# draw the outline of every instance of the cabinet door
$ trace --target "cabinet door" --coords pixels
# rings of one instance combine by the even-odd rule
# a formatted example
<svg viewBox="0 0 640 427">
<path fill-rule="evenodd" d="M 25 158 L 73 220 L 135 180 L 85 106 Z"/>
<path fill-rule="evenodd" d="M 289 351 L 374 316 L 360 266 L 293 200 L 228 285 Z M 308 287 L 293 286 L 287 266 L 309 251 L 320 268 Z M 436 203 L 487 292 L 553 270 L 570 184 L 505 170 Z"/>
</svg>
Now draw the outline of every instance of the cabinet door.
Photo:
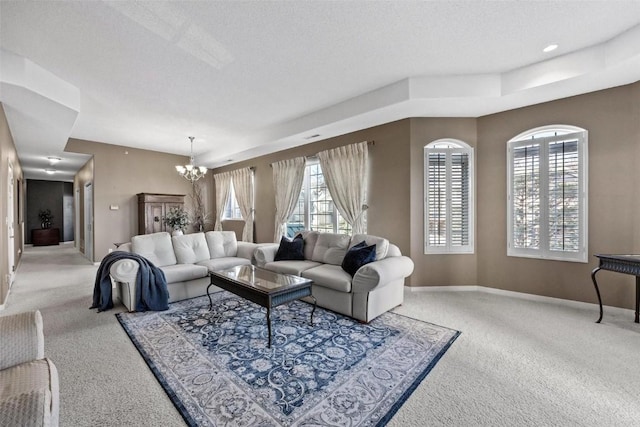
<svg viewBox="0 0 640 427">
<path fill-rule="evenodd" d="M 154 233 L 158 232 L 165 231 L 165 227 L 163 219 L 164 215 L 164 203 L 147 203 L 145 208 L 146 214 L 146 234 Z"/>
</svg>

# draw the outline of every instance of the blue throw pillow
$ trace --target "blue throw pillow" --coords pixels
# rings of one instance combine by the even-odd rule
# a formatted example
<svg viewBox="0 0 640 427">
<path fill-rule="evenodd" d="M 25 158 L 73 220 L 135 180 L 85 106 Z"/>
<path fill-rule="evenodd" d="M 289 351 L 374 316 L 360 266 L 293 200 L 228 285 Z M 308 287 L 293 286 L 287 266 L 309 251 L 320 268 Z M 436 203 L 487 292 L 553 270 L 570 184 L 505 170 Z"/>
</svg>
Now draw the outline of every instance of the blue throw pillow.
<svg viewBox="0 0 640 427">
<path fill-rule="evenodd" d="M 293 239 L 289 239 L 285 236 L 282 236 L 279 247 L 276 254 L 274 259 L 275 261 L 290 260 L 304 260 L 304 241 L 302 235 L 296 235 Z"/>
<path fill-rule="evenodd" d="M 366 246 L 366 243 L 363 241 L 349 249 L 344 258 L 342 264 L 343 269 L 353 277 L 360 267 L 376 260 L 376 243 L 370 246 Z"/>
</svg>

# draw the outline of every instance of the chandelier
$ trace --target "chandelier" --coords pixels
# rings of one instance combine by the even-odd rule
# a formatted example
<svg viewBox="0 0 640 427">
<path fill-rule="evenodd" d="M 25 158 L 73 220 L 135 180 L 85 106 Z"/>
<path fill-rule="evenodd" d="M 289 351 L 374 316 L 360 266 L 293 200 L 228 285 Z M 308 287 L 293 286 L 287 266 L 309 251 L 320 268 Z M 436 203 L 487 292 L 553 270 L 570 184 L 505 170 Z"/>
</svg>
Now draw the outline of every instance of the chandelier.
<svg viewBox="0 0 640 427">
<path fill-rule="evenodd" d="M 207 168 L 203 166 L 197 167 L 194 166 L 193 143 L 194 137 L 189 137 L 191 145 L 190 159 L 189 164 L 183 166 L 177 164 L 176 169 L 179 174 L 192 183 L 194 183 L 205 175 L 207 171 Z"/>
</svg>

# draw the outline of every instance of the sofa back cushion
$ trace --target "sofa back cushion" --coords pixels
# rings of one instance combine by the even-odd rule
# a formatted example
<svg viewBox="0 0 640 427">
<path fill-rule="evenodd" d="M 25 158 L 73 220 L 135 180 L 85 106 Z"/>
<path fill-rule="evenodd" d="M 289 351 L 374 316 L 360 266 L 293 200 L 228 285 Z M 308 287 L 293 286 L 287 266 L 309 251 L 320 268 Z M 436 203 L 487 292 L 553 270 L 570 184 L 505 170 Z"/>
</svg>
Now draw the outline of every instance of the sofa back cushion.
<svg viewBox="0 0 640 427">
<path fill-rule="evenodd" d="M 209 249 L 206 241 L 204 233 L 194 233 L 185 235 L 175 236 L 172 237 L 172 241 L 175 254 L 178 264 L 194 264 L 198 262 L 210 259 Z"/>
<path fill-rule="evenodd" d="M 340 266 L 348 249 L 350 240 L 350 236 L 346 235 L 330 233 L 319 233 L 313 252 L 312 259 L 313 261 Z"/>
<path fill-rule="evenodd" d="M 300 233 L 304 239 L 304 258 L 307 260 L 312 260 L 313 256 L 314 249 L 317 242 L 318 237 L 320 233 L 316 231 L 304 231 Z"/>
<path fill-rule="evenodd" d="M 235 232 L 231 231 L 210 231 L 205 234 L 206 241 L 208 246 L 211 259 L 236 256 L 237 252 L 237 241 Z"/>
<path fill-rule="evenodd" d="M 390 244 L 388 240 L 384 238 L 376 236 L 364 234 L 357 234 L 352 237 L 349 246 L 350 248 L 364 241 L 367 246 L 376 245 L 376 260 L 380 260 L 386 258 L 388 255 L 389 246 Z"/>
<path fill-rule="evenodd" d="M 172 243 L 170 234 L 166 232 L 165 232 L 134 236 L 131 240 L 131 246 L 132 252 L 144 257 L 156 266 L 160 267 L 177 264 L 177 262 Z"/>
</svg>

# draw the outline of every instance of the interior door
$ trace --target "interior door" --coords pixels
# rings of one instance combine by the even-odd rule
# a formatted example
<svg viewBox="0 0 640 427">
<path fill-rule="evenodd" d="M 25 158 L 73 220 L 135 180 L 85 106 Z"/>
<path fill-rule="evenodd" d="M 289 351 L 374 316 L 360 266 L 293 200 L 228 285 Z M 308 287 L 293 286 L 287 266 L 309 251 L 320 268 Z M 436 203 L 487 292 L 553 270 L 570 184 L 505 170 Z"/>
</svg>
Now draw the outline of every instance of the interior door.
<svg viewBox="0 0 640 427">
<path fill-rule="evenodd" d="M 93 243 L 94 239 L 93 230 L 93 191 L 92 182 L 85 184 L 84 191 L 84 227 L 85 255 L 92 263 L 94 259 L 93 252 Z"/>
<path fill-rule="evenodd" d="M 15 207 L 14 202 L 14 186 L 13 167 L 11 162 L 8 163 L 8 178 L 7 183 L 8 189 L 7 212 L 7 216 L 6 220 L 8 241 L 8 252 L 7 250 L 8 258 L 8 272 L 7 276 L 9 288 L 12 284 L 15 276 L 15 245 L 14 222 L 14 211 Z"/>
</svg>

